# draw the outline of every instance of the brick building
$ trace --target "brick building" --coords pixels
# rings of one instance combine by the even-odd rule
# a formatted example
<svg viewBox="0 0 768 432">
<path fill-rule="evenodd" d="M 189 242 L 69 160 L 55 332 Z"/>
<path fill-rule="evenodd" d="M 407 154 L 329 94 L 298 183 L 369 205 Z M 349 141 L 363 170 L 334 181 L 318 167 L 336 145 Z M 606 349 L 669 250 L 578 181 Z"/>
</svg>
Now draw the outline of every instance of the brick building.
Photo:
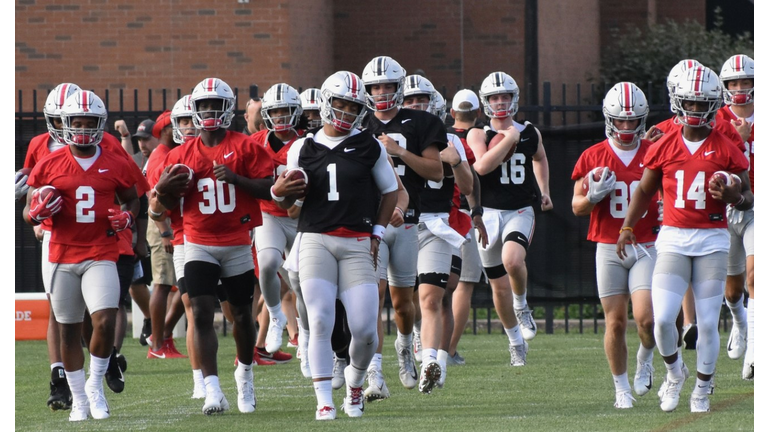
<svg viewBox="0 0 768 432">
<path fill-rule="evenodd" d="M 527 103 L 526 83 L 539 87 L 543 81 L 553 81 L 555 101 L 559 84 L 581 83 L 598 75 L 601 48 L 609 42 L 608 30 L 631 23 L 639 26 L 666 19 L 706 21 L 706 0 L 659 1 L 581 0 L 560 1 L 548 0 L 392 0 L 386 3 L 349 0 L 229 0 L 223 1 L 189 0 L 16 0 L 15 71 L 16 89 L 26 93 L 22 107 L 17 100 L 17 111 L 33 110 L 32 90 L 37 90 L 37 107 L 41 107 L 47 91 L 60 82 L 69 81 L 98 92 L 138 91 L 137 109 L 161 109 L 160 90 L 189 91 L 199 80 L 212 75 L 223 79 L 245 96 L 249 85 L 258 84 L 261 92 L 276 81 L 303 88 L 317 86 L 334 71 L 345 69 L 360 74 L 365 64 L 376 55 L 391 55 L 409 71 L 422 69 L 438 88 L 447 88 L 448 98 L 458 87 L 477 87 L 488 73 L 501 69 L 511 74 L 523 90 L 523 103 Z"/>
</svg>

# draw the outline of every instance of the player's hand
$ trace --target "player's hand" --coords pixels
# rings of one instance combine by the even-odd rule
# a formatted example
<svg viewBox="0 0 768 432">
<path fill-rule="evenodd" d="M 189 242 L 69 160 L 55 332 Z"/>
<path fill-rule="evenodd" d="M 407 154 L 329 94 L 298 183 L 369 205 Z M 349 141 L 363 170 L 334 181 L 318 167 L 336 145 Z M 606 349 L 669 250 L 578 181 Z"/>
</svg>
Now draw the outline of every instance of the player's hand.
<svg viewBox="0 0 768 432">
<path fill-rule="evenodd" d="M 553 209 L 553 204 L 549 195 L 545 194 L 542 193 L 541 200 L 541 210 L 544 211 L 548 211 Z"/>
<path fill-rule="evenodd" d="M 217 164 L 215 160 L 213 162 L 213 172 L 217 180 L 222 181 L 235 185 L 238 183 L 238 175 L 231 170 L 225 165 L 221 164 L 221 165 Z"/>
<path fill-rule="evenodd" d="M 739 117 L 735 120 L 731 120 L 731 123 L 737 131 L 741 137 L 744 142 L 748 142 L 751 135 L 752 129 L 752 124 L 744 118 Z"/>
<path fill-rule="evenodd" d="M 719 177 L 713 183 L 712 181 L 708 182 L 708 191 L 713 198 L 717 199 L 729 204 L 736 203 L 740 200 L 742 195 L 741 192 L 742 186 L 741 182 L 733 182 L 733 184 L 729 186 L 724 183 Z"/>
<path fill-rule="evenodd" d="M 48 194 L 42 202 L 40 201 L 39 194 L 39 189 L 36 189 L 33 193 L 30 199 L 30 208 L 28 214 L 31 219 L 39 223 L 46 219 L 50 218 L 61 210 L 62 202 L 62 197 L 58 196 L 54 199 L 52 194 Z"/>
<path fill-rule="evenodd" d="M 173 165 L 169 165 L 164 169 L 159 178 L 159 179 L 154 188 L 159 195 L 171 195 L 177 197 L 182 196 L 187 191 L 189 180 L 188 174 L 184 173 L 170 174 L 170 171 Z"/>
<path fill-rule="evenodd" d="M 149 252 L 148 250 L 148 246 L 146 241 L 142 242 L 137 242 L 136 246 L 133 248 L 135 259 L 135 261 L 139 261 L 143 258 L 148 256 Z"/>
<path fill-rule="evenodd" d="M 15 176 L 15 200 L 17 201 L 21 198 L 27 194 L 29 187 L 27 184 L 28 175 L 22 174 L 21 172 L 17 172 Z"/>
<path fill-rule="evenodd" d="M 395 140 L 387 135 L 382 133 L 381 135 L 377 137 L 384 145 L 388 154 L 392 156 L 396 156 L 399 157 L 403 155 L 407 150 L 399 145 Z"/>
<path fill-rule="evenodd" d="M 38 241 L 42 242 L 44 237 L 44 231 L 41 227 L 40 225 L 36 225 L 32 227 L 35 237 Z"/>
<path fill-rule="evenodd" d="M 615 173 L 611 172 L 608 174 L 610 170 L 606 167 L 602 167 L 602 175 L 600 181 L 594 181 L 593 172 L 601 168 L 596 168 L 588 173 L 587 177 L 589 184 L 589 190 L 586 196 L 589 201 L 594 204 L 598 203 L 614 190 L 616 178 Z"/>
<path fill-rule="evenodd" d="M 108 218 L 110 222 L 113 229 L 117 232 L 130 228 L 133 224 L 133 215 L 128 211 L 119 211 L 111 207 L 108 211 L 110 215 Z"/>
<path fill-rule="evenodd" d="M 625 249 L 627 244 L 637 245 L 636 238 L 632 230 L 625 229 L 621 231 L 617 244 L 616 249 L 618 257 L 622 260 L 628 256 Z"/>
<path fill-rule="evenodd" d="M 404 214 L 403 210 L 396 206 L 390 219 L 389 224 L 393 226 L 394 227 L 400 227 L 404 222 Z"/>
<path fill-rule="evenodd" d="M 161 241 L 163 248 L 166 253 L 173 254 L 174 247 L 172 242 L 172 238 L 161 238 Z"/>
<path fill-rule="evenodd" d="M 122 136 L 125 137 L 126 135 L 130 135 L 129 129 L 128 128 L 124 120 L 120 119 L 122 120 L 116 120 L 114 126 L 115 130 Z"/>
<path fill-rule="evenodd" d="M 461 162 L 460 156 L 454 145 L 451 141 L 448 141 L 447 147 L 440 152 L 441 161 L 448 164 L 452 167 L 457 164 Z"/>
<path fill-rule="evenodd" d="M 519 143 L 520 139 L 520 133 L 515 126 L 511 126 L 510 127 L 506 129 L 502 129 L 497 131 L 498 134 L 504 135 L 504 139 L 511 138 L 512 138 L 514 143 Z"/>
<path fill-rule="evenodd" d="M 651 141 L 654 142 L 658 141 L 664 134 L 662 131 L 655 126 L 651 126 L 651 127 L 645 134 L 643 138 Z"/>
<path fill-rule="evenodd" d="M 370 251 L 373 260 L 374 270 L 378 270 L 378 253 L 381 242 L 381 238 L 376 236 L 372 236 L 370 242 Z"/>
<path fill-rule="evenodd" d="M 289 170 L 284 170 L 276 179 L 275 183 L 272 187 L 272 191 L 275 196 L 282 197 L 301 194 L 305 192 L 306 185 L 302 179 L 289 179 L 286 175 Z"/>
<path fill-rule="evenodd" d="M 472 218 L 475 228 L 477 231 L 477 240 L 480 245 L 485 249 L 488 245 L 488 237 L 487 230 L 482 219 L 482 216 L 476 215 Z"/>
<path fill-rule="evenodd" d="M 660 222 L 664 221 L 663 220 L 663 213 L 664 209 L 663 204 L 663 199 L 659 199 L 657 202 L 658 206 L 658 216 L 657 220 Z"/>
</svg>

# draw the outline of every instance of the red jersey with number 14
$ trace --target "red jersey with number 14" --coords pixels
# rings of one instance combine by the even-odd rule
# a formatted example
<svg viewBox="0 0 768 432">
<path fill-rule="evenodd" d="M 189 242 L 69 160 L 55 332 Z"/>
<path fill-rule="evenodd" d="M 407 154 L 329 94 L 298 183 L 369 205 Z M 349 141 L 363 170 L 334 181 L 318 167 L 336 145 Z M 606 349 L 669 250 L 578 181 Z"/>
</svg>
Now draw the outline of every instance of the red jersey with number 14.
<svg viewBox="0 0 768 432">
<path fill-rule="evenodd" d="M 727 228 L 727 221 L 725 216 L 726 202 L 714 199 L 708 192 L 709 179 L 715 172 L 721 170 L 738 174 L 748 169 L 749 163 L 741 150 L 728 138 L 715 128 L 697 150 L 692 155 L 680 134 L 665 135 L 649 149 L 643 162 L 647 168 L 661 172 L 664 204 L 664 225 L 682 228 Z"/>
<path fill-rule="evenodd" d="M 89 169 L 85 172 L 67 147 L 51 154 L 37 163 L 28 180 L 30 186 L 37 188 L 47 185 L 53 186 L 61 193 L 62 199 L 61 211 L 50 218 L 52 235 L 50 240 L 49 261 L 55 263 L 80 263 L 87 260 L 101 260 L 118 261 L 118 239 L 108 219 L 110 209 L 115 207 L 115 192 L 130 188 L 136 184 L 134 175 L 135 163 L 114 152 L 101 148 L 101 153 Z"/>
<path fill-rule="evenodd" d="M 616 174 L 615 190 L 594 206 L 590 216 L 589 230 L 587 239 L 599 243 L 614 243 L 618 241 L 619 233 L 628 209 L 632 194 L 639 183 L 644 171 L 643 160 L 652 143 L 646 140 L 641 140 L 637 153 L 628 166 L 620 159 L 612 147 L 608 139 L 590 147 L 582 153 L 575 166 L 571 177 L 573 181 L 582 178 L 587 181 L 586 177 L 592 169 L 599 167 L 607 167 Z M 658 218 L 658 198 L 654 196 L 647 211 L 634 227 L 634 233 L 638 242 L 642 243 L 655 241 L 654 227 L 659 225 Z"/>
<path fill-rule="evenodd" d="M 749 173 L 749 177 L 752 191 L 754 192 L 754 123 L 752 126 L 750 136 L 748 141 L 744 143 L 745 147 L 745 154 L 749 160 L 750 164 Z M 718 110 L 716 120 L 718 124 L 723 123 L 730 124 L 731 121 L 738 119 L 728 106 L 726 106 Z"/>
<path fill-rule="evenodd" d="M 294 142 L 301 137 L 297 136 L 283 145 L 275 152 L 274 144 L 270 142 L 270 137 L 274 133 L 266 129 L 250 135 L 272 158 L 274 171 L 272 175 L 276 178 L 285 170 L 287 161 L 287 155 L 288 151 Z M 288 217 L 287 210 L 281 208 L 271 200 L 260 200 L 261 211 L 277 217 Z M 271 139 L 279 141 L 279 139 L 274 135 Z"/>
<path fill-rule="evenodd" d="M 205 147 L 200 136 L 170 151 L 166 157 L 163 167 L 180 163 L 189 166 L 194 172 L 194 184 L 184 197 L 182 207 L 184 235 L 187 241 L 198 244 L 212 246 L 230 246 L 250 244 L 249 230 L 262 224 L 261 210 L 257 199 L 235 185 L 217 180 L 213 172 L 213 162 L 226 165 L 234 173 L 252 179 L 271 178 L 273 165 L 270 155 L 250 137 L 237 132 L 227 131 L 225 138 L 216 147 Z"/>
</svg>

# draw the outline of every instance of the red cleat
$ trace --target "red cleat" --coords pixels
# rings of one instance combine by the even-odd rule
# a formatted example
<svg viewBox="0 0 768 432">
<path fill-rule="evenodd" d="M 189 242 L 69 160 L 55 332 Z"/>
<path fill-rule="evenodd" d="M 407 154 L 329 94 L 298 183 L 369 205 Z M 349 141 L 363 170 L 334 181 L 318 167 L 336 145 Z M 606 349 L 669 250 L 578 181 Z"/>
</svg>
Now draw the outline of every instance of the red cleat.
<svg viewBox="0 0 768 432">
<path fill-rule="evenodd" d="M 166 352 L 167 358 L 189 358 L 181 353 L 176 349 L 174 341 L 172 337 L 164 339 L 164 344 L 163 348 Z"/>
<path fill-rule="evenodd" d="M 298 333 L 288 340 L 288 344 L 287 346 L 291 348 L 297 348 L 298 346 Z"/>
<path fill-rule="evenodd" d="M 291 360 L 294 357 L 290 354 L 279 350 L 274 353 L 267 352 L 265 348 L 255 347 L 254 355 L 257 355 L 263 359 L 269 360 L 279 364 L 285 363 Z"/>
<path fill-rule="evenodd" d="M 267 366 L 275 365 L 276 363 L 275 361 L 269 360 L 261 357 L 258 352 L 256 348 L 254 348 L 253 363 L 254 365 Z M 236 358 L 234 362 L 234 366 L 237 367 L 238 365 L 238 359 Z"/>
</svg>

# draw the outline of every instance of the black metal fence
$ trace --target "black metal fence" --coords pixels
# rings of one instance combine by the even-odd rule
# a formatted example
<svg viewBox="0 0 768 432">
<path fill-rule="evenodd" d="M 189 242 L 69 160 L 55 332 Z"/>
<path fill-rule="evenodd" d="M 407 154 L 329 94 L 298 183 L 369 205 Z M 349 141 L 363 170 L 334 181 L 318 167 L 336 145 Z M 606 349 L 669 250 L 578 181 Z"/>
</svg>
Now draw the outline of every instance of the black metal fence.
<svg viewBox="0 0 768 432">
<path fill-rule="evenodd" d="M 573 185 L 570 176 L 579 155 L 589 146 L 604 139 L 604 124 L 601 111 L 603 88 L 594 85 L 586 86 L 561 87 L 562 97 L 559 102 L 552 99 L 552 84 L 545 82 L 542 88 L 541 105 L 520 106 L 518 117 L 536 123 L 541 131 L 549 160 L 551 197 L 554 204 L 554 210 L 544 213 L 537 211 L 536 230 L 528 254 L 528 298 L 530 305 L 544 311 L 545 332 L 553 332 L 555 313 L 565 306 L 563 312 L 566 325 L 570 319 L 579 320 L 579 331 L 584 332 L 585 316 L 592 317 L 587 325 L 597 331 L 599 312 L 595 281 L 594 244 L 586 240 L 588 218 L 577 218 L 572 214 L 571 205 Z M 100 93 L 109 111 L 108 129 L 113 132 L 114 120 L 124 119 L 132 132 L 144 118 L 155 118 L 162 110 L 171 108 L 177 99 L 186 94 L 178 90 L 158 92 L 160 101 L 154 101 L 152 90 L 148 95 L 148 111 L 138 110 L 139 93 L 135 90 L 130 98 L 122 91 Z M 40 265 L 40 247 L 28 225 L 21 219 L 22 203 L 16 203 L 16 292 L 43 292 Z M 15 168 L 20 169 L 23 165 L 28 143 L 32 137 L 46 131 L 42 108 L 33 104 L 32 112 L 16 112 L 15 127 L 16 135 Z M 481 283 L 475 289 L 473 297 L 473 328 L 486 327 L 482 320 L 478 319 L 478 311 L 486 310 L 487 330 L 491 331 L 492 297 L 488 283 Z M 668 101 L 657 96 L 666 90 L 648 88 L 646 92 L 651 103 L 651 116 L 648 125 L 669 117 Z M 245 125 L 242 115 L 247 97 L 239 97 L 232 129 L 241 131 Z M 19 106 L 23 107 L 27 94 L 19 90 L 18 95 Z M 569 305 L 578 305 L 578 316 L 569 316 Z M 251 86 L 248 90 L 249 97 L 259 95 L 257 86 Z M 38 99 L 34 90 L 30 96 L 33 101 Z"/>
</svg>

